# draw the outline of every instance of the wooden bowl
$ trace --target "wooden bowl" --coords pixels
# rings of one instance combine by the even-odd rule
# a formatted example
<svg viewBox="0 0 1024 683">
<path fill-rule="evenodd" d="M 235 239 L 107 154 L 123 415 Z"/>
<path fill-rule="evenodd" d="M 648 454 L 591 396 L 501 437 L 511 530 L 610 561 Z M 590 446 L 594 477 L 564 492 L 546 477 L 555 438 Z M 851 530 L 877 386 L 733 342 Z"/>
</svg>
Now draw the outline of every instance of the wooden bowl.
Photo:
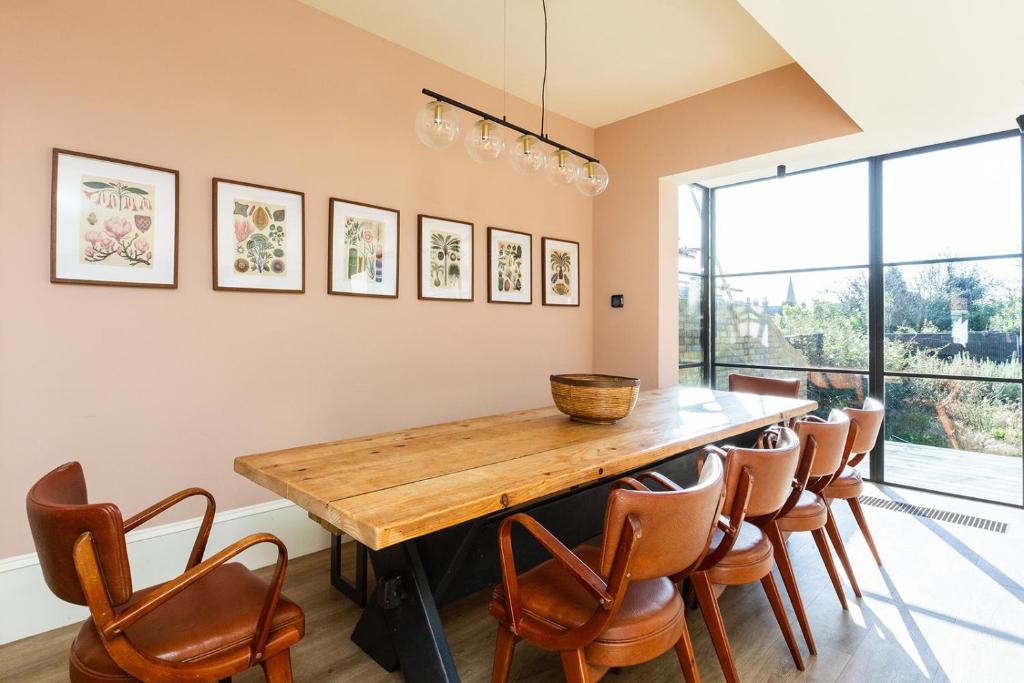
<svg viewBox="0 0 1024 683">
<path fill-rule="evenodd" d="M 597 374 L 563 374 L 550 376 L 551 390 L 555 405 L 563 413 L 577 421 L 596 424 L 612 424 L 628 416 L 635 406 L 638 396 L 640 380 L 635 378 Z"/>
</svg>

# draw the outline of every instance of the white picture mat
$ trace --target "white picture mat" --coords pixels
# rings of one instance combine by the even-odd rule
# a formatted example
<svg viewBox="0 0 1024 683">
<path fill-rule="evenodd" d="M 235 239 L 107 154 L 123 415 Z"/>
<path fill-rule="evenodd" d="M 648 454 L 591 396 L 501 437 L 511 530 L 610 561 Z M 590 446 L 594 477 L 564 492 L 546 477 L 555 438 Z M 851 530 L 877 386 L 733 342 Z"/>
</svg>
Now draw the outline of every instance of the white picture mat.
<svg viewBox="0 0 1024 683">
<path fill-rule="evenodd" d="M 574 243 L 548 238 L 544 242 L 543 256 L 544 290 L 546 294 L 546 303 L 550 305 L 579 305 L 579 275 L 580 271 L 579 252 L 579 246 Z M 555 249 L 562 251 L 569 251 L 572 261 L 570 271 L 570 293 L 566 295 L 558 295 L 550 290 L 550 279 L 552 272 L 550 265 L 550 252 Z"/>
<path fill-rule="evenodd" d="M 304 253 L 303 244 L 303 196 L 288 192 L 248 186 L 225 181 L 215 181 L 217 185 L 217 286 L 224 287 L 287 290 L 303 290 Z M 260 277 L 245 273 L 236 273 L 233 265 L 236 257 L 234 231 L 234 202 L 239 200 L 283 205 L 286 211 L 285 242 L 286 274 L 282 277 Z"/>
<path fill-rule="evenodd" d="M 431 298 L 471 300 L 473 295 L 473 226 L 470 224 L 422 216 L 420 227 L 420 293 L 422 298 Z M 434 287 L 430 278 L 430 236 L 432 229 L 460 235 L 463 243 L 460 266 L 461 285 L 458 291 L 441 287 Z"/>
<path fill-rule="evenodd" d="M 532 236 L 530 235 L 494 228 L 489 231 L 490 241 L 488 248 L 488 257 L 490 261 L 490 271 L 488 289 L 492 301 L 501 302 L 528 303 L 532 301 Z M 499 240 L 510 242 L 522 246 L 523 250 L 523 291 L 519 293 L 497 291 L 494 276 L 498 270 L 498 253 L 497 244 Z"/>
<path fill-rule="evenodd" d="M 59 152 L 57 158 L 55 262 L 55 276 L 64 279 L 151 284 L 174 284 L 175 260 L 175 221 L 176 217 L 175 174 L 168 172 Z M 81 184 L 83 175 L 97 176 L 151 185 L 154 189 L 152 241 L 154 258 L 151 268 L 135 269 L 129 266 L 118 266 L 101 263 L 81 263 L 79 259 L 82 200 Z"/>
<path fill-rule="evenodd" d="M 332 292 L 356 293 L 393 296 L 397 296 L 398 224 L 398 214 L 393 211 L 360 205 L 332 199 L 333 216 L 332 235 L 332 244 L 334 252 L 332 256 Z M 386 246 L 382 260 L 385 279 L 381 283 L 371 282 L 352 282 L 347 277 L 347 256 L 345 252 L 345 217 L 351 217 L 382 222 L 386 228 Z"/>
</svg>

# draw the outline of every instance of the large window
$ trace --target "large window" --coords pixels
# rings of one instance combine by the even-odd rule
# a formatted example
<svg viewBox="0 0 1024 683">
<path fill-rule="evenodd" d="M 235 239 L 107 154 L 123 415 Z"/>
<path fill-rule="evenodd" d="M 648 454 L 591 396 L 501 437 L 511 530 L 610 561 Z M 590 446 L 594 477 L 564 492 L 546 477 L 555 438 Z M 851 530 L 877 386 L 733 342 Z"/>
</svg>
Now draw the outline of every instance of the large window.
<svg viewBox="0 0 1024 683">
<path fill-rule="evenodd" d="M 1022 137 L 1014 131 L 715 189 L 683 188 L 680 195 L 680 379 L 724 388 L 731 372 L 800 379 L 802 394 L 817 401 L 823 417 L 831 408 L 860 404 L 868 394 L 885 400 L 884 438 L 860 467 L 875 480 L 1024 506 L 1021 334 L 1022 292 Z M 704 248 L 703 268 L 683 269 L 683 242 Z M 683 198 L 693 203 L 684 239 Z"/>
</svg>

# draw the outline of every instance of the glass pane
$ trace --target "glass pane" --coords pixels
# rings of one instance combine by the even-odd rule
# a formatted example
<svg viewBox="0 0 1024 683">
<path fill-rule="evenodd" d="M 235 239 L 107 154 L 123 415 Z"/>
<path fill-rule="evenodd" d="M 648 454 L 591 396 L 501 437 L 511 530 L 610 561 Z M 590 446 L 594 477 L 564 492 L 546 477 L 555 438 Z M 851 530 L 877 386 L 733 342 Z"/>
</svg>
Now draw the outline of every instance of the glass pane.
<svg viewBox="0 0 1024 683">
<path fill-rule="evenodd" d="M 701 251 L 702 243 L 702 211 L 704 196 L 704 191 L 696 186 L 679 186 L 678 205 L 678 270 L 682 273 L 703 273 L 703 260 Z"/>
<path fill-rule="evenodd" d="M 868 171 L 866 163 L 859 163 L 715 190 L 716 259 L 721 273 L 734 273 L 814 267 L 868 264 Z"/>
<path fill-rule="evenodd" d="M 886 262 L 906 261 L 955 256 L 977 256 L 1021 252 L 1021 142 L 1018 136 L 1008 138 L 889 160 L 883 163 L 883 192 L 884 258 Z"/>
<path fill-rule="evenodd" d="M 679 363 L 704 361 L 701 335 L 703 316 L 702 295 L 704 278 L 697 276 L 690 276 L 679 274 Z"/>
<path fill-rule="evenodd" d="M 692 367 L 688 368 L 681 368 L 679 371 L 679 384 L 686 386 L 704 386 L 705 384 L 703 374 L 703 369 L 700 367 Z"/>
<path fill-rule="evenodd" d="M 1021 284 L 1021 260 L 1015 258 L 916 266 L 888 267 L 885 272 L 885 364 L 887 370 L 918 373 L 1020 378 Z"/>
<path fill-rule="evenodd" d="M 868 360 L 867 317 L 867 269 L 849 270 L 761 276 L 722 277 L 717 280 L 716 362 L 805 367 L 866 368 Z"/>
<path fill-rule="evenodd" d="M 1020 505 L 1024 500 L 1022 496 L 1021 385 L 1005 383 L 907 378 L 890 378 L 886 381 L 885 462 L 885 479 L 890 482 Z"/>
</svg>

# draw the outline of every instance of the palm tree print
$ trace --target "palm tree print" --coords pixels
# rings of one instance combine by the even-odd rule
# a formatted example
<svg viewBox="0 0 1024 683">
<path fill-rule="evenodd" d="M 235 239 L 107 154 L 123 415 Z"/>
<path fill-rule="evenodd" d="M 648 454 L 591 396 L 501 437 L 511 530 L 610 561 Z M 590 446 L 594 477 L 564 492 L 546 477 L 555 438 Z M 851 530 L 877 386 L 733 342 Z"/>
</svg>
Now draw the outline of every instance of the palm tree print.
<svg viewBox="0 0 1024 683">
<path fill-rule="evenodd" d="M 445 288 L 460 286 L 461 274 L 460 270 L 461 252 L 461 238 L 454 234 L 432 230 L 430 239 L 431 247 L 431 258 L 432 262 L 431 273 L 436 275 L 435 265 L 440 266 L 440 281 Z"/>
<path fill-rule="evenodd" d="M 570 290 L 570 281 L 571 257 L 569 251 L 552 250 L 549 256 L 550 265 L 553 272 L 550 279 L 552 289 L 556 294 L 563 295 L 568 294 Z"/>
</svg>

